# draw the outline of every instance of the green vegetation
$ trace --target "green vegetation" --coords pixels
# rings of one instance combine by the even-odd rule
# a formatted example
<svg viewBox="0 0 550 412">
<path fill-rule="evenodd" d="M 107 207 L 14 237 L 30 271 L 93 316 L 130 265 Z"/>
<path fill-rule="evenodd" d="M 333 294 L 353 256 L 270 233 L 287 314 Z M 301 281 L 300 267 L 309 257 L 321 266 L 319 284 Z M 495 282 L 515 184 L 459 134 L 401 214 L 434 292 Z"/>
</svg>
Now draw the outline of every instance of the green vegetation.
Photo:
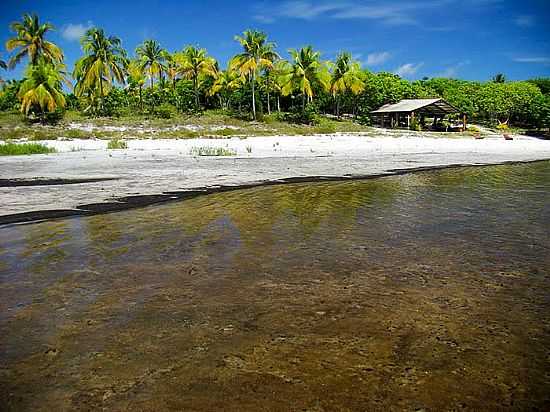
<svg viewBox="0 0 550 412">
<path fill-rule="evenodd" d="M 9 39 L 6 43 L 6 49 L 10 52 L 15 51 L 9 62 L 10 69 L 14 67 L 25 57 L 28 58 L 30 65 L 36 65 L 41 60 L 52 64 L 61 63 L 64 58 L 62 51 L 57 45 L 45 39 L 46 34 L 54 28 L 50 23 L 40 24 L 39 19 L 37 15 L 24 14 L 21 22 L 13 22 L 10 26 L 11 31 L 15 33 L 15 36 Z"/>
<path fill-rule="evenodd" d="M 127 149 L 128 147 L 127 142 L 119 138 L 112 138 L 108 143 L 107 149 Z"/>
<path fill-rule="evenodd" d="M 53 27 L 48 23 L 41 23 L 36 15 L 25 14 L 20 22 L 13 22 L 10 27 L 14 35 L 5 45 L 12 54 L 8 65 L 0 59 L 0 69 L 12 67 L 25 59 L 29 62 L 24 79 L 3 82 L 0 89 L 0 110 L 11 114 L 19 110 L 28 121 L 39 120 L 43 123 L 78 121 L 96 124 L 140 125 L 161 128 L 153 137 L 240 136 L 283 133 L 292 134 L 308 134 L 344 131 L 365 131 L 370 123 L 370 112 L 380 106 L 407 98 L 443 97 L 471 120 L 494 128 L 502 122 L 513 128 L 550 128 L 550 79 L 542 78 L 523 81 L 507 81 L 502 73 L 486 83 L 442 78 L 425 79 L 411 82 L 387 72 L 375 73 L 362 68 L 349 52 L 340 52 L 334 62 L 322 60 L 321 54 L 310 46 L 289 50 L 290 60 L 283 59 L 265 33 L 250 29 L 235 38 L 243 51 L 230 59 L 223 68 L 205 49 L 189 46 L 170 53 L 154 40 L 148 39 L 138 46 L 131 57 L 123 47 L 121 39 L 98 28 L 89 28 L 81 39 L 83 56 L 78 59 L 72 72 L 73 93 L 67 93 L 62 86 L 68 80 L 61 49 L 47 39 Z M 18 125 L 0 131 L 0 137 L 11 138 L 27 134 L 29 138 L 37 138 L 34 129 L 18 120 Z M 103 130 L 88 132 L 74 130 L 61 135 L 108 138 L 118 137 L 115 132 Z M 171 125 L 238 126 L 234 128 L 167 129 Z M 335 115 L 338 121 L 326 116 Z"/>
<path fill-rule="evenodd" d="M 234 156 L 238 153 L 232 149 L 221 147 L 214 147 L 205 146 L 201 147 L 192 147 L 189 153 L 193 156 Z"/>
<path fill-rule="evenodd" d="M 230 64 L 230 69 L 235 69 L 241 76 L 249 81 L 251 88 L 252 107 L 253 119 L 256 120 L 256 92 L 255 88 L 259 69 L 269 69 L 273 68 L 273 62 L 279 58 L 278 54 L 274 52 L 275 44 L 267 41 L 267 34 L 254 30 L 248 30 L 244 32 L 242 37 L 236 35 L 235 39 L 240 43 L 243 48 L 243 52 L 233 58 Z"/>
<path fill-rule="evenodd" d="M 106 36 L 102 29 L 93 28 L 87 30 L 81 41 L 83 50 L 85 55 L 76 62 L 73 76 L 76 80 L 75 91 L 75 97 L 82 98 L 85 103 L 84 111 L 97 115 L 106 114 L 105 109 L 105 99 L 109 92 L 112 88 L 115 81 L 123 84 L 125 80 L 127 63 L 126 58 L 126 53 L 122 47 L 120 39 L 114 36 Z"/>
<path fill-rule="evenodd" d="M 17 144 L 9 142 L 4 144 L 0 144 L 0 156 L 21 155 L 41 154 L 54 153 L 56 150 L 53 148 L 48 147 L 42 144 L 34 143 L 29 143 Z"/>
</svg>

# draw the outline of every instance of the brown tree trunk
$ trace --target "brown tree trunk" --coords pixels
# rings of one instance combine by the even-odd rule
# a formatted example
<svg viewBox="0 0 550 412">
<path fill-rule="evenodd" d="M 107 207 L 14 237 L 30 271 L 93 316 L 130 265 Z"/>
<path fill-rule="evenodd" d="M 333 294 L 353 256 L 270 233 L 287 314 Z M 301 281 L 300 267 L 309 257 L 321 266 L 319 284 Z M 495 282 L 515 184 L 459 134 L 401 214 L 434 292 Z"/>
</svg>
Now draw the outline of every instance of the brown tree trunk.
<svg viewBox="0 0 550 412">
<path fill-rule="evenodd" d="M 252 76 L 252 103 L 253 115 L 253 119 L 256 120 L 256 112 L 255 93 L 255 73 L 253 73 Z"/>
</svg>

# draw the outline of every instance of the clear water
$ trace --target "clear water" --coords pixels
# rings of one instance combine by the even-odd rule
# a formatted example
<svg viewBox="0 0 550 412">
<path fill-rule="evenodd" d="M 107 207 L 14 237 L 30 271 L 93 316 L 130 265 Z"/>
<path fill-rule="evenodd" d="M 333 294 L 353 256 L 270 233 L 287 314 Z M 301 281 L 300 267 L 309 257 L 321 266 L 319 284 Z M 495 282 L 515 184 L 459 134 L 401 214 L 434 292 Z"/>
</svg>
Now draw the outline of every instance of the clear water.
<svg viewBox="0 0 550 412">
<path fill-rule="evenodd" d="M 158 410 L 451 410 L 543 410 L 550 405 L 550 161 L 529 164 L 443 170 L 353 182 L 283 185 L 221 193 L 182 202 L 116 213 L 0 228 L 0 368 L 0 404 L 7 410 L 65 409 Z"/>
</svg>

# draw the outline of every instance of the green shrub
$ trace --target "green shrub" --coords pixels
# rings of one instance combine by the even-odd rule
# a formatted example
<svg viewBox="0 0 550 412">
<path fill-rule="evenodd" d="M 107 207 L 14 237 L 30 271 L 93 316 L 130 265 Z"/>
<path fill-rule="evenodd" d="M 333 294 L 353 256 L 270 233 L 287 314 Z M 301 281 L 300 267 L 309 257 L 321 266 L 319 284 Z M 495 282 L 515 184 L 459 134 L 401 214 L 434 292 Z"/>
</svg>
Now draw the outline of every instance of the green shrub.
<svg viewBox="0 0 550 412">
<path fill-rule="evenodd" d="M 173 117 L 177 114 L 177 110 L 175 106 L 169 103 L 162 103 L 162 104 L 158 106 L 155 110 L 155 114 L 164 119 L 169 119 Z"/>
<path fill-rule="evenodd" d="M 419 131 L 423 130 L 422 129 L 420 123 L 416 117 L 413 117 L 410 122 L 410 130 Z"/>
<path fill-rule="evenodd" d="M 215 130 L 214 133 L 215 135 L 224 136 L 232 136 L 240 133 L 238 132 L 240 131 L 231 128 L 227 128 L 226 126 L 226 128 Z"/>
<path fill-rule="evenodd" d="M 4 144 L 0 144 L 0 155 L 6 156 L 11 155 L 19 155 L 42 154 L 53 153 L 57 151 L 43 144 L 33 143 L 25 143 L 21 144 L 13 143 L 6 143 Z"/>
<path fill-rule="evenodd" d="M 128 147 L 127 142 L 119 138 L 112 138 L 108 143 L 108 144 L 107 148 L 110 149 L 114 150 L 121 149 L 127 149 Z"/>
<path fill-rule="evenodd" d="M 192 147 L 190 151 L 190 155 L 195 156 L 234 156 L 238 154 L 235 150 L 221 147 L 214 147 L 204 146 L 202 147 Z"/>
<path fill-rule="evenodd" d="M 473 126 L 468 126 L 467 131 L 470 133 L 474 134 L 478 134 L 480 133 L 480 129 L 478 127 L 471 125 Z"/>
<path fill-rule="evenodd" d="M 361 113 L 360 113 L 357 119 L 357 122 L 362 125 L 367 126 L 371 126 L 372 124 L 372 120 L 369 112 L 363 112 Z"/>
<path fill-rule="evenodd" d="M 318 124 L 315 128 L 316 133 L 326 134 L 335 133 L 336 131 L 336 127 L 333 122 L 332 122 L 327 119 L 321 119 Z"/>
<path fill-rule="evenodd" d="M 319 123 L 318 112 L 317 108 L 313 103 L 308 103 L 303 111 L 300 107 L 296 107 L 290 112 L 285 114 L 283 120 L 292 123 L 300 124 L 315 125 Z"/>
</svg>

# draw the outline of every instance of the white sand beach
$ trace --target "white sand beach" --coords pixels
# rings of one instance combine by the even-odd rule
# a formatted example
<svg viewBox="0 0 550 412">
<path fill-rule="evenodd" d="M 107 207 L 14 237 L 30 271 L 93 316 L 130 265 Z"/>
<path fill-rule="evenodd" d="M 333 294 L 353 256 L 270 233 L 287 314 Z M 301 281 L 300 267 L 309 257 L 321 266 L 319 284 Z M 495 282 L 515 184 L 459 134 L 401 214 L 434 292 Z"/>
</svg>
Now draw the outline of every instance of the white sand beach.
<svg viewBox="0 0 550 412">
<path fill-rule="evenodd" d="M 411 169 L 457 165 L 479 165 L 550 159 L 550 141 L 515 135 L 513 141 L 507 141 L 497 135 L 479 140 L 469 137 L 427 137 L 423 133 L 403 132 L 399 134 L 383 134 L 377 137 L 362 135 L 279 136 L 217 139 L 128 139 L 128 149 L 107 150 L 107 140 L 57 140 L 40 142 L 56 149 L 57 153 L 46 155 L 0 157 L 0 177 L 4 182 L 25 179 L 82 179 L 115 178 L 108 181 L 74 184 L 36 185 L 9 187 L 6 183 L 0 187 L 0 216 L 18 213 L 58 209 L 75 209 L 78 205 L 106 202 L 125 196 L 161 194 L 167 192 L 224 185 L 240 186 L 293 177 L 340 176 L 353 177 L 395 173 L 395 169 Z M 192 156 L 191 149 L 200 147 L 226 148 L 236 152 L 236 156 Z"/>
</svg>

